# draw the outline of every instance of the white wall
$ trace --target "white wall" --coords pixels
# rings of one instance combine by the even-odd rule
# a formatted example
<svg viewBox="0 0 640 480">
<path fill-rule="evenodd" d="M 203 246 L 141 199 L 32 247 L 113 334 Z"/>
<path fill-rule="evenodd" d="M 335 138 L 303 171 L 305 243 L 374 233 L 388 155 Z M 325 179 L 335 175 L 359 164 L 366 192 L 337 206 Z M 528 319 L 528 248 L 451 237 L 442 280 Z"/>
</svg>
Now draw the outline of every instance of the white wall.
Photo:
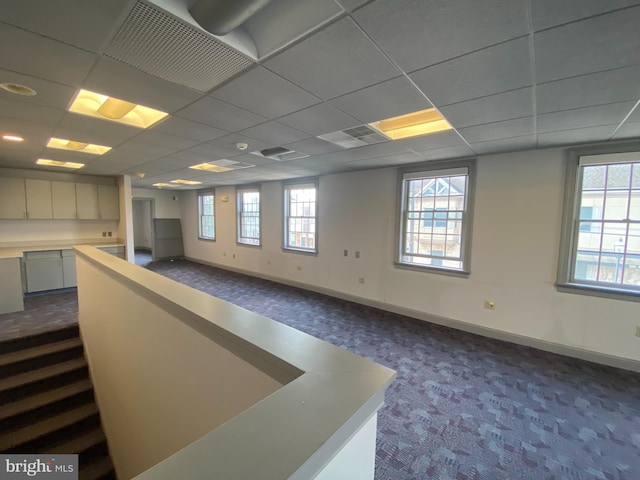
<svg viewBox="0 0 640 480">
<path fill-rule="evenodd" d="M 479 157 L 471 256 L 471 274 L 468 279 L 396 268 L 392 263 L 396 230 L 396 169 L 392 168 L 331 175 L 320 178 L 319 254 L 315 256 L 282 252 L 282 187 L 279 182 L 263 183 L 263 245 L 260 249 L 235 245 L 235 195 L 232 187 L 216 189 L 217 196 L 229 194 L 230 202 L 216 204 L 217 242 L 197 240 L 197 201 L 195 191 L 183 193 L 182 218 L 186 257 L 292 282 L 300 282 L 319 289 L 327 289 L 375 303 L 380 302 L 390 309 L 407 309 L 415 311 L 417 316 L 431 315 L 460 322 L 466 330 L 483 328 L 567 347 L 574 351 L 583 351 L 640 361 L 640 339 L 634 336 L 638 315 L 638 303 L 557 292 L 555 286 L 564 184 L 564 150 L 554 149 Z M 484 299 L 493 299 L 496 305 L 494 312 L 483 308 Z M 361 259 L 354 259 L 354 250 L 361 251 Z M 343 249 L 349 249 L 349 257 L 343 257 Z M 358 283 L 358 277 L 365 277 L 365 284 Z"/>
<path fill-rule="evenodd" d="M 155 214 L 154 218 L 180 218 L 181 210 L 181 192 L 175 191 L 154 189 L 134 188 L 132 190 L 133 198 L 153 198 L 155 201 Z"/>
<path fill-rule="evenodd" d="M 109 241 L 113 241 L 118 235 L 118 221 L 84 220 L 0 220 L 0 243 L 23 244 L 29 242 L 41 242 L 62 240 L 79 241 L 86 241 L 100 239 L 103 231 L 111 231 L 113 236 Z"/>
<path fill-rule="evenodd" d="M 133 219 L 134 233 L 135 247 L 152 248 L 151 217 L 151 200 L 134 199 L 133 204 Z"/>
</svg>

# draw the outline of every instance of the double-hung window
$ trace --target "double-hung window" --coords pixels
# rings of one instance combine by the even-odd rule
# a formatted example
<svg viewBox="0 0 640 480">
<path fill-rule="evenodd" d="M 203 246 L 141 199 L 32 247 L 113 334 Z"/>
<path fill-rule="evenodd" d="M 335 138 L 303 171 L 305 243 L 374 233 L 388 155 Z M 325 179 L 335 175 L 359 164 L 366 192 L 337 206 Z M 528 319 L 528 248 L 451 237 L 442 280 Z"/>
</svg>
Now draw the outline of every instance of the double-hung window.
<svg viewBox="0 0 640 480">
<path fill-rule="evenodd" d="M 203 191 L 198 193 L 198 209 L 199 231 L 199 238 L 209 240 L 215 240 L 215 195 L 214 191 Z"/>
<path fill-rule="evenodd" d="M 623 152 L 619 153 L 574 155 L 569 164 L 568 175 L 568 201 L 565 209 L 558 283 L 560 287 L 567 287 L 593 293 L 617 295 L 637 295 L 640 299 L 640 152 Z"/>
<path fill-rule="evenodd" d="M 317 253 L 317 182 L 306 182 L 285 185 L 284 190 L 284 248 L 294 250 L 306 252 Z"/>
<path fill-rule="evenodd" d="M 470 215 L 470 204 L 472 189 L 472 179 L 475 163 L 471 160 L 444 163 L 437 162 L 424 166 L 400 171 L 401 194 L 400 205 L 400 226 L 397 263 L 401 265 L 462 273 L 467 273 L 469 269 Z"/>
<path fill-rule="evenodd" d="M 237 207 L 238 211 L 237 224 L 237 242 L 241 244 L 254 245 L 259 246 L 261 243 L 261 236 L 260 213 L 261 208 L 259 188 L 255 187 L 253 188 L 243 188 L 237 190 Z"/>
</svg>

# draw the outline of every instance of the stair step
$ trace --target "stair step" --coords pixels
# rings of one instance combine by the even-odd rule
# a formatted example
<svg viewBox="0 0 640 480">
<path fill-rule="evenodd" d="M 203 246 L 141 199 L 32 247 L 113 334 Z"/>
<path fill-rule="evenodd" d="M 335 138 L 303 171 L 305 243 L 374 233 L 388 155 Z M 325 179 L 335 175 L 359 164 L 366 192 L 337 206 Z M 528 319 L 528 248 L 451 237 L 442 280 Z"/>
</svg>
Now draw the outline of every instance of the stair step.
<svg viewBox="0 0 640 480">
<path fill-rule="evenodd" d="M 96 429 L 88 432 L 80 436 L 67 441 L 49 449 L 47 453 L 54 454 L 78 454 L 85 450 L 101 443 L 106 440 L 103 432 L 101 428 Z"/>
<path fill-rule="evenodd" d="M 80 469 L 79 474 L 79 480 L 96 480 L 100 479 L 109 473 L 113 471 L 114 467 L 109 456 L 104 456 L 103 458 L 86 466 L 86 467 Z"/>
<path fill-rule="evenodd" d="M 6 378 L 0 380 L 0 392 L 32 383 L 64 373 L 72 371 L 81 368 L 86 367 L 86 362 L 83 356 L 69 361 L 59 363 L 35 370 L 26 372 Z"/>
<path fill-rule="evenodd" d="M 29 336 L 4 341 L 0 344 L 0 348 L 4 353 L 12 352 L 29 348 L 39 345 L 47 344 L 57 342 L 66 339 L 79 337 L 79 329 L 77 325 L 74 325 L 69 327 L 61 328 Z"/>
<path fill-rule="evenodd" d="M 71 349 L 82 345 L 81 338 L 77 337 L 51 343 L 31 347 L 4 354 L 0 356 L 0 367 L 14 363 L 30 359 L 49 354 Z"/>
<path fill-rule="evenodd" d="M 70 411 L 51 417 L 45 419 L 32 425 L 27 426 L 11 432 L 4 432 L 0 437 L 0 451 L 3 451 L 34 439 L 75 423 L 92 415 L 96 415 L 99 412 L 95 403 L 90 403 L 79 407 Z"/>
</svg>

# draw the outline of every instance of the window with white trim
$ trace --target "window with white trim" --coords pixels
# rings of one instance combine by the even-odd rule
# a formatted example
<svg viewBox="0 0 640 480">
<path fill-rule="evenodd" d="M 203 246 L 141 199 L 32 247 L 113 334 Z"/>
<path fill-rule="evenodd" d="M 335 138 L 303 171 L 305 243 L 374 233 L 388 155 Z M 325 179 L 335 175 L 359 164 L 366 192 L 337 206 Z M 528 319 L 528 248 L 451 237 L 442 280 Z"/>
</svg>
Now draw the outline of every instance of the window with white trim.
<svg viewBox="0 0 640 480">
<path fill-rule="evenodd" d="M 401 192 L 399 247 L 397 262 L 402 265 L 464 273 L 468 272 L 470 224 L 469 216 L 470 174 L 474 164 L 470 161 L 443 164 L 440 163 L 424 166 L 419 170 L 401 170 Z"/>
<path fill-rule="evenodd" d="M 243 244 L 259 246 L 261 242 L 260 211 L 261 204 L 260 201 L 260 190 L 256 187 L 251 188 L 243 188 L 237 190 L 237 206 L 238 210 L 237 225 L 237 242 Z"/>
<path fill-rule="evenodd" d="M 203 191 L 198 193 L 198 202 L 199 238 L 209 240 L 215 240 L 215 195 L 214 191 Z"/>
<path fill-rule="evenodd" d="M 284 235 L 284 248 L 294 250 L 317 253 L 317 185 L 314 181 L 310 183 L 290 184 L 284 186 L 284 226 L 285 230 Z"/>
<path fill-rule="evenodd" d="M 559 285 L 574 286 L 605 292 L 640 295 L 640 151 L 604 154 L 581 155 L 571 160 L 569 167 L 569 188 L 573 187 L 570 210 L 566 209 L 561 262 L 559 273 Z"/>
</svg>

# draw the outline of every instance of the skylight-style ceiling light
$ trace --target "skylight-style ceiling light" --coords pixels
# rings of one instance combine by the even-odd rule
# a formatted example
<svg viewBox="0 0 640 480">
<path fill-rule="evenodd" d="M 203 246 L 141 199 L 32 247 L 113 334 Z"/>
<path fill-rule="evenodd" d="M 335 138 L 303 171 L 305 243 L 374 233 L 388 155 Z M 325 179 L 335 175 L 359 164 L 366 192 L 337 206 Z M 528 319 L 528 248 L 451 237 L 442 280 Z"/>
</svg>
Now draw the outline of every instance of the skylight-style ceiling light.
<svg viewBox="0 0 640 480">
<path fill-rule="evenodd" d="M 4 134 L 6 135 L 2 135 L 2 139 L 6 141 L 15 142 L 20 142 L 24 141 L 24 138 L 20 136 L 8 134 Z"/>
<path fill-rule="evenodd" d="M 77 169 L 81 168 L 86 165 L 82 163 L 68 162 L 55 160 L 45 159 L 38 159 L 36 163 L 39 165 L 59 167 L 73 169 Z"/>
<path fill-rule="evenodd" d="M 233 161 L 233 160 L 222 159 L 217 161 L 199 164 L 188 167 L 193 169 L 206 171 L 216 173 L 221 173 L 233 170 L 247 168 L 255 166 L 255 165 L 242 162 Z"/>
<path fill-rule="evenodd" d="M 178 187 L 179 185 L 167 183 L 156 183 L 151 186 L 158 187 Z"/>
<path fill-rule="evenodd" d="M 168 116 L 168 113 L 105 95 L 81 89 L 77 94 L 69 108 L 69 111 L 98 118 L 104 119 L 140 128 L 148 128 Z"/>
<path fill-rule="evenodd" d="M 68 150 L 98 155 L 101 155 L 111 150 L 111 147 L 64 139 L 51 138 L 47 144 L 47 147 L 52 148 Z"/>
<path fill-rule="evenodd" d="M 184 185 L 197 185 L 202 183 L 203 182 L 189 180 L 178 179 L 170 181 L 170 183 Z"/>
<path fill-rule="evenodd" d="M 438 110 L 434 108 L 428 109 L 399 116 L 372 123 L 370 125 L 390 138 L 394 140 L 435 133 L 452 129 L 452 127 L 446 119 L 442 116 Z"/>
</svg>

